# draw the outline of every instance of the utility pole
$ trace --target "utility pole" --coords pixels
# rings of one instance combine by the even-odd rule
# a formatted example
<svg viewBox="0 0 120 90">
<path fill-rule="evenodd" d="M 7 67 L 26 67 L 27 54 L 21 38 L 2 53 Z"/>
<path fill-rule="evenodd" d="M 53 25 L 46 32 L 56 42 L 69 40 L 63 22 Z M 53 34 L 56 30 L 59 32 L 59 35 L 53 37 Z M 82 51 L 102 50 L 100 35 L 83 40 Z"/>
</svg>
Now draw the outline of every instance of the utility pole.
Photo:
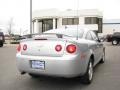
<svg viewBox="0 0 120 90">
<path fill-rule="evenodd" d="M 32 0 L 30 0 L 30 34 L 32 34 Z"/>
</svg>

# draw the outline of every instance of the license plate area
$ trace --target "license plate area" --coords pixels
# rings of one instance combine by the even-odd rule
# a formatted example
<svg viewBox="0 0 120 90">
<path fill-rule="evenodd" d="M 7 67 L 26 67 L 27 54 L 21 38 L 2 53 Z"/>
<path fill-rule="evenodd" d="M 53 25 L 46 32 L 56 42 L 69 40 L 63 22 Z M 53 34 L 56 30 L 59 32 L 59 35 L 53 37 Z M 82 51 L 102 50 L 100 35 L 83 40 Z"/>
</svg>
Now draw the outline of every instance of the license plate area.
<svg viewBox="0 0 120 90">
<path fill-rule="evenodd" d="M 33 60 L 31 60 L 31 68 L 35 69 L 39 69 L 44 70 L 45 68 L 45 61 Z"/>
</svg>

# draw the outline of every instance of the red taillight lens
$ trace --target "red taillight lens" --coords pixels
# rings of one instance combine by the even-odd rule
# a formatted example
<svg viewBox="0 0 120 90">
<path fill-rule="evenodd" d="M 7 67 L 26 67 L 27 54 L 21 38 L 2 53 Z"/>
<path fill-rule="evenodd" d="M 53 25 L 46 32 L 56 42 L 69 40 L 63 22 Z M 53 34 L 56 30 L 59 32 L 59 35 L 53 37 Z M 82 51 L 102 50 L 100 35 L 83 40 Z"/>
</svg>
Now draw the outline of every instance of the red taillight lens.
<svg viewBox="0 0 120 90">
<path fill-rule="evenodd" d="M 21 48 L 21 47 L 20 43 L 17 48 L 17 52 L 20 52 Z"/>
<path fill-rule="evenodd" d="M 76 45 L 71 44 L 66 47 L 66 51 L 69 53 L 74 53 L 76 50 Z"/>
<path fill-rule="evenodd" d="M 23 48 L 24 51 L 27 50 L 27 45 L 25 44 L 24 43 Z"/>
<path fill-rule="evenodd" d="M 59 52 L 62 50 L 62 46 L 60 45 L 56 45 L 55 49 L 58 53 Z"/>
</svg>

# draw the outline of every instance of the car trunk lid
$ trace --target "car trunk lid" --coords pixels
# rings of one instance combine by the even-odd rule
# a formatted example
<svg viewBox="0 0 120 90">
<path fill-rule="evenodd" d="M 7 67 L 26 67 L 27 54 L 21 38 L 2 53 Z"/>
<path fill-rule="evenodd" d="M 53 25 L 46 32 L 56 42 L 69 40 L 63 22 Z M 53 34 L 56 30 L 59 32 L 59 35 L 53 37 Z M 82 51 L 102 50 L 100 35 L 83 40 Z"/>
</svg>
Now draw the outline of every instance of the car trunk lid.
<svg viewBox="0 0 120 90">
<path fill-rule="evenodd" d="M 64 52 L 64 49 L 66 42 L 65 40 L 61 40 L 57 39 L 59 40 L 49 39 L 49 40 L 45 38 L 38 38 L 31 41 L 28 41 L 21 43 L 22 47 L 26 44 L 27 46 L 27 50 L 24 51 L 22 48 L 21 54 L 24 55 L 39 56 L 56 56 L 54 57 L 58 56 L 62 56 Z M 62 48 L 61 51 L 58 52 L 58 50 L 57 52 L 55 48 L 57 45 L 61 45 Z"/>
</svg>

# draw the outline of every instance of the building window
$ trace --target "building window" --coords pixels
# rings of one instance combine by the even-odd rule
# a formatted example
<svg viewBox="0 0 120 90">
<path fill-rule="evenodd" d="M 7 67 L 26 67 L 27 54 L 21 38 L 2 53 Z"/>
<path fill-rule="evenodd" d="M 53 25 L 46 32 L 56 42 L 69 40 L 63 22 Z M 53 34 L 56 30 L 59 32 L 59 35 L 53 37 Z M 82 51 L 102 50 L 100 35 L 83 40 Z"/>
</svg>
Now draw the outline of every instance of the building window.
<svg viewBox="0 0 120 90">
<path fill-rule="evenodd" d="M 57 29 L 57 19 L 55 19 L 55 29 Z"/>
<path fill-rule="evenodd" d="M 44 19 L 46 20 L 42 20 L 42 32 L 44 32 L 48 30 L 53 29 L 53 20 L 51 19 Z"/>
<path fill-rule="evenodd" d="M 98 33 L 102 33 L 102 27 L 103 29 L 102 25 L 103 27 L 102 22 L 102 18 L 98 18 Z"/>
<path fill-rule="evenodd" d="M 92 17 L 85 17 L 85 24 L 98 24 L 98 32 L 96 33 L 102 33 L 102 18 Z"/>
<path fill-rule="evenodd" d="M 98 18 L 96 17 L 85 17 L 85 24 L 98 24 Z"/>
<path fill-rule="evenodd" d="M 63 18 L 62 21 L 62 25 L 75 25 L 79 24 L 79 18 Z"/>
</svg>

